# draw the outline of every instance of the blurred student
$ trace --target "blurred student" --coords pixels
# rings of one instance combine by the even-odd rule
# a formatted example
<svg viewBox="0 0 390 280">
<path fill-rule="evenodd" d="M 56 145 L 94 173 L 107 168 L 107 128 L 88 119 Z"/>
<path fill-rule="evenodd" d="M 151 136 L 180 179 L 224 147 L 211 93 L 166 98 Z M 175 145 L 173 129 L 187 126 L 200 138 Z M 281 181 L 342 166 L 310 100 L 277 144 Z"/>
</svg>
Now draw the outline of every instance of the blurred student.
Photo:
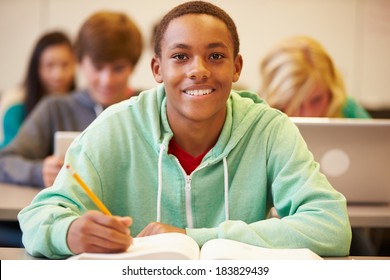
<svg viewBox="0 0 390 280">
<path fill-rule="evenodd" d="M 79 90 L 68 96 L 58 96 L 45 98 L 26 119 L 17 136 L 7 147 L 0 152 L 0 181 L 5 182 L 30 186 L 47 187 L 51 186 L 63 163 L 63 159 L 53 155 L 53 143 L 55 131 L 82 131 L 108 106 L 136 95 L 135 91 L 128 86 L 128 81 L 141 55 L 143 43 L 140 31 L 136 24 L 124 13 L 106 11 L 102 11 L 94 14 L 86 20 L 79 31 L 75 45 L 75 50 L 80 69 L 84 75 L 87 86 L 85 90 Z"/>
<path fill-rule="evenodd" d="M 32 52 L 27 69 L 26 75 L 22 85 L 12 88 L 4 92 L 1 97 L 0 108 L 0 149 L 4 148 L 16 135 L 23 121 L 31 112 L 36 105 L 44 96 L 51 95 L 65 95 L 75 89 L 75 66 L 76 62 L 72 48 L 72 43 L 65 33 L 58 31 L 52 31 L 42 35 L 37 42 Z"/>
<path fill-rule="evenodd" d="M 26 76 L 22 85 L 9 89 L 2 94 L 0 104 L 0 150 L 8 145 L 18 132 L 21 125 L 41 99 L 46 96 L 53 95 L 66 95 L 75 89 L 75 66 L 76 62 L 71 41 L 67 35 L 60 31 L 52 31 L 44 34 L 39 38 L 33 50 L 28 64 Z M 22 247 L 21 237 L 22 235 L 18 223 L 14 221 L 0 221 L 0 247 Z"/>
<path fill-rule="evenodd" d="M 232 90 L 232 84 L 239 80 L 244 60 L 239 52 L 239 38 L 234 21 L 225 11 L 207 1 L 191 1 L 177 6 L 165 15 L 156 31 L 154 53 L 150 66 L 155 79 L 160 85 L 124 102 L 111 106 L 94 121 L 71 146 L 66 155 L 66 161 L 99 197 L 114 216 L 100 213 L 66 168 L 62 168 L 52 187 L 41 191 L 30 206 L 22 210 L 18 217 L 23 230 L 23 241 L 30 255 L 62 258 L 84 252 L 123 252 L 130 246 L 133 236 L 145 236 L 169 232 L 187 234 L 201 246 L 210 239 L 225 238 L 269 248 L 308 248 L 323 256 L 340 256 L 349 254 L 350 230 L 345 198 L 333 188 L 322 174 L 297 129 L 287 116 L 270 107 L 253 92 Z M 282 219 L 268 218 L 270 210 L 274 205 Z"/>
<path fill-rule="evenodd" d="M 311 37 L 305 36 L 294 36 L 286 39 L 275 46 L 265 57 L 261 63 L 262 89 L 260 93 L 270 105 L 284 112 L 289 116 L 294 117 L 320 117 L 343 118 L 372 118 L 367 111 L 346 93 L 343 80 L 331 57 L 320 43 Z M 364 231 L 355 227 L 352 231 L 352 241 L 350 254 L 355 255 L 376 255 L 376 250 L 374 244 Z"/>
<path fill-rule="evenodd" d="M 293 117 L 299 116 L 304 117 L 327 117 L 350 118 L 370 118 L 368 112 L 352 98 L 348 96 L 345 89 L 343 80 L 331 57 L 321 44 L 313 38 L 306 36 L 292 36 L 282 41 L 273 48 L 264 58 L 261 63 L 261 73 L 262 83 L 260 94 L 268 103 L 270 106 L 278 109 Z"/>
</svg>

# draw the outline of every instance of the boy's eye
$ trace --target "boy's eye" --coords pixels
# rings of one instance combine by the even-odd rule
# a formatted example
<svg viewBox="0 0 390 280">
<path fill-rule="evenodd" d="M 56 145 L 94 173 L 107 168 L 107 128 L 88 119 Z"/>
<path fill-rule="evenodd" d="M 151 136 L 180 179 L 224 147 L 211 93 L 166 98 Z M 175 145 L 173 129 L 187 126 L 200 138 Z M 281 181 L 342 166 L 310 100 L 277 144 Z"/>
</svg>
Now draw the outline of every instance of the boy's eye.
<svg viewBox="0 0 390 280">
<path fill-rule="evenodd" d="M 214 53 L 210 55 L 210 59 L 213 60 L 218 60 L 224 57 L 222 54 L 218 53 Z"/>
<path fill-rule="evenodd" d="M 122 72 L 125 68 L 125 66 L 123 65 L 116 65 L 113 67 L 113 71 L 116 72 Z"/>
<path fill-rule="evenodd" d="M 93 63 L 92 66 L 93 66 L 93 70 L 97 71 L 101 71 L 103 68 L 104 67 L 103 64 L 99 63 Z"/>
<path fill-rule="evenodd" d="M 176 54 L 172 56 L 174 59 L 179 60 L 183 60 L 187 59 L 187 56 L 183 54 Z"/>
</svg>

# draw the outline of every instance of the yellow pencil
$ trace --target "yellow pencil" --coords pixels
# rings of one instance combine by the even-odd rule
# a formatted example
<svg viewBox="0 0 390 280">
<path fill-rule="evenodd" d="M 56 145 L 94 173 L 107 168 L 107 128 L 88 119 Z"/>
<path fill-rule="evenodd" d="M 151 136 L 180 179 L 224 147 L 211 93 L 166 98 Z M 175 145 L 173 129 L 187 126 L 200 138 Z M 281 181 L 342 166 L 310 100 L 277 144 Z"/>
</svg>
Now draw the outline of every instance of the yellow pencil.
<svg viewBox="0 0 390 280">
<path fill-rule="evenodd" d="M 112 215 L 108 209 L 105 206 L 99 199 L 91 190 L 86 184 L 80 177 L 70 166 L 71 165 L 66 165 L 66 167 L 71 173 L 73 177 L 85 191 L 87 194 L 95 204 L 100 210 L 100 211 L 109 216 L 113 216 Z"/>
</svg>

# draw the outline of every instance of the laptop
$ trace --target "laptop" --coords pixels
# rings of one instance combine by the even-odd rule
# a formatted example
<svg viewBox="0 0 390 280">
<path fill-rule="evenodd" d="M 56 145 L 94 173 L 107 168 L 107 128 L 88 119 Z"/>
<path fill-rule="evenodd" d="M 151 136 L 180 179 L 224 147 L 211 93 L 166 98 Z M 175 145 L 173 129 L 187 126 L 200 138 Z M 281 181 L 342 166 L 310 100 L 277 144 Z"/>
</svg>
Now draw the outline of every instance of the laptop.
<svg viewBox="0 0 390 280">
<path fill-rule="evenodd" d="M 54 137 L 54 155 L 58 157 L 64 158 L 67 150 L 75 138 L 81 134 L 81 132 L 77 131 L 56 131 Z"/>
<path fill-rule="evenodd" d="M 343 193 L 347 200 L 348 204 L 390 204 L 390 119 L 348 119 L 326 118 L 292 118 L 291 119 L 298 127 L 309 148 L 313 154 L 316 161 L 320 163 L 321 169 L 335 189 Z"/>
</svg>

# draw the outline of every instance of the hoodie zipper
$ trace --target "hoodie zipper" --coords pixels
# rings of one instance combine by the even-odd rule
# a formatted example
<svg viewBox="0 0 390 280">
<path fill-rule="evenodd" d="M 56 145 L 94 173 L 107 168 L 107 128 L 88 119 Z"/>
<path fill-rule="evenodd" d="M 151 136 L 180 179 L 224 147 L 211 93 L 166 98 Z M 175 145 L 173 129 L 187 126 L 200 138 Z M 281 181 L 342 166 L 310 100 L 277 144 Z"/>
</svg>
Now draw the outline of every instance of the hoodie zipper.
<svg viewBox="0 0 390 280">
<path fill-rule="evenodd" d="M 184 176 L 185 180 L 185 193 L 186 209 L 186 213 L 187 227 L 189 228 L 193 228 L 193 224 L 192 205 L 192 195 L 191 188 L 192 174 L 196 171 L 205 167 L 209 164 L 207 163 L 202 166 L 197 168 L 189 175 L 187 175 L 185 171 L 176 157 L 175 159 L 181 170 Z"/>
<path fill-rule="evenodd" d="M 193 228 L 192 209 L 192 205 L 191 200 L 192 196 L 191 191 L 191 175 L 189 175 L 185 174 L 185 183 L 186 181 L 185 187 L 186 205 L 186 211 L 187 225 L 189 228 Z"/>
<path fill-rule="evenodd" d="M 189 228 L 193 228 L 192 209 L 191 204 L 191 177 L 192 173 L 189 175 L 187 175 L 185 171 L 181 165 L 178 159 L 175 156 L 175 159 L 177 163 L 180 168 L 185 179 L 185 200 L 187 227 Z"/>
</svg>

